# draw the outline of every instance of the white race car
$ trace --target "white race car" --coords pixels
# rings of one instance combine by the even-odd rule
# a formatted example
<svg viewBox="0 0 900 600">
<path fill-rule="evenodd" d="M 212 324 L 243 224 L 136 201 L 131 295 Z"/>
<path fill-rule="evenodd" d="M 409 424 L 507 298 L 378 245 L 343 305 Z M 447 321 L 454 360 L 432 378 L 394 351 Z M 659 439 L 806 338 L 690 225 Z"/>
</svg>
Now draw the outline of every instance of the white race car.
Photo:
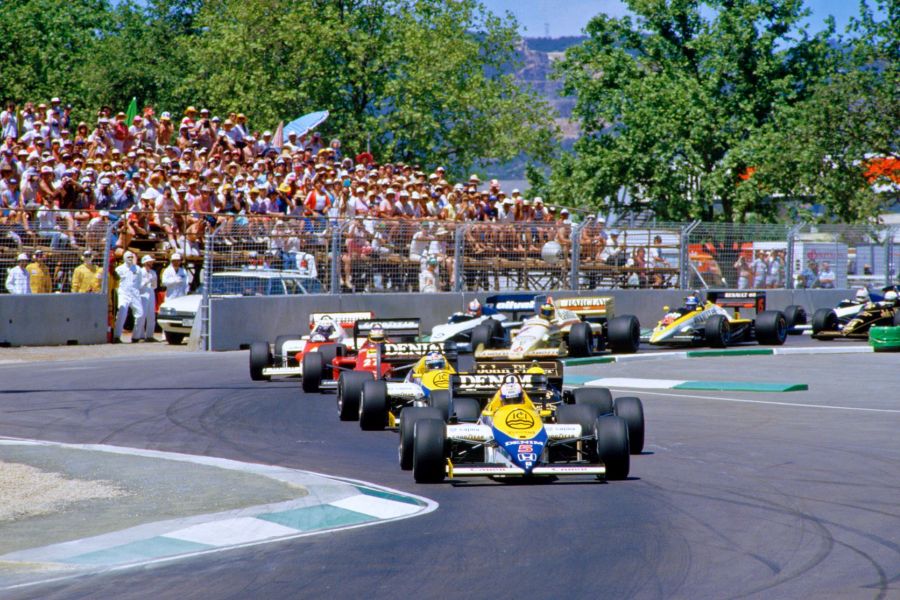
<svg viewBox="0 0 900 600">
<path fill-rule="evenodd" d="M 472 334 L 480 325 L 487 325 L 495 335 L 502 336 L 506 330 L 520 325 L 522 314 L 532 314 L 545 297 L 528 294 L 502 294 L 488 297 L 483 305 L 476 299 L 469 303 L 465 312 L 452 314 L 447 323 L 434 326 L 429 341 L 438 342 L 453 341 L 462 344 L 470 342 Z"/>
</svg>

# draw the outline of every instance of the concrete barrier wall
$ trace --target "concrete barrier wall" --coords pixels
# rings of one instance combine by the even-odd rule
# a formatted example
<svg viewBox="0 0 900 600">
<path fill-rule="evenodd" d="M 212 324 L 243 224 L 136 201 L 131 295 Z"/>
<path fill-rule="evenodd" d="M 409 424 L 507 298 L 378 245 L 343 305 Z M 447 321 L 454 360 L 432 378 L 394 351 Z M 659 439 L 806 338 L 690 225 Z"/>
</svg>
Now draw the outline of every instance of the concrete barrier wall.
<svg viewBox="0 0 900 600">
<path fill-rule="evenodd" d="M 94 344 L 105 343 L 107 339 L 107 296 L 100 294 L 46 294 L 21 296 L 0 294 L 0 344 L 12 346 L 37 345 Z"/>
<path fill-rule="evenodd" d="M 332 296 L 324 295 L 281 297 L 225 298 L 211 300 L 210 345 L 211 350 L 232 350 L 248 346 L 251 342 L 266 340 L 273 342 L 278 335 L 307 333 L 309 315 L 314 312 L 345 311 L 373 311 L 378 317 L 417 317 L 421 319 L 423 332 L 429 331 L 434 325 L 445 322 L 451 313 L 462 310 L 471 299 L 478 298 L 483 301 L 490 293 L 439 293 L 435 294 L 359 294 Z M 660 319 L 663 305 L 680 306 L 687 292 L 680 290 L 610 290 L 593 292 L 553 292 L 555 298 L 604 295 L 615 297 L 617 314 L 634 314 L 646 328 Z M 805 307 L 811 317 L 816 308 L 834 306 L 842 299 L 852 296 L 852 290 L 769 290 L 766 295 L 768 308 L 781 309 L 792 304 L 799 304 Z"/>
</svg>

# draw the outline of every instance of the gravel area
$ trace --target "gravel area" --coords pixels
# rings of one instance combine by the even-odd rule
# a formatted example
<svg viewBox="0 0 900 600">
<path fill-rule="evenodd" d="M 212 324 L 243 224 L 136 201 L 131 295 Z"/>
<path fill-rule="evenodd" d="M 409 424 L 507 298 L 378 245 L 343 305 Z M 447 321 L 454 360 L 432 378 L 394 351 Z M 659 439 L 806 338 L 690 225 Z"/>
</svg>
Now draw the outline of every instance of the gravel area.
<svg viewBox="0 0 900 600">
<path fill-rule="evenodd" d="M 0 365 L 33 362 L 45 362 L 68 361 L 97 358 L 128 357 L 169 353 L 184 353 L 190 351 L 187 344 L 177 345 L 171 345 L 163 341 L 156 343 L 148 343 L 144 342 L 132 344 L 129 337 L 125 334 L 126 343 L 116 344 L 83 345 L 63 346 L 40 346 L 0 347 Z"/>
<path fill-rule="evenodd" d="M 0 461 L 0 523 L 63 511 L 75 502 L 86 500 L 105 499 L 124 496 L 128 493 L 108 481 L 94 481 L 68 478 L 58 473 L 45 471 L 29 465 Z"/>
</svg>

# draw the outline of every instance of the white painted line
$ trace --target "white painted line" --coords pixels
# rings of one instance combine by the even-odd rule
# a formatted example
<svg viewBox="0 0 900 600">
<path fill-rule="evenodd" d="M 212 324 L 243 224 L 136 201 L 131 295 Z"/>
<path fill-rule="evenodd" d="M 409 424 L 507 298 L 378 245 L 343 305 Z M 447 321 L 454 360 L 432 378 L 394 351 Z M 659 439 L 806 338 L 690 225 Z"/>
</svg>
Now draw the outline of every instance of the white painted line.
<svg viewBox="0 0 900 600">
<path fill-rule="evenodd" d="M 331 502 L 329 505 L 382 519 L 388 519 L 415 513 L 420 511 L 421 507 L 407 503 L 399 502 L 363 494 L 349 497 L 337 501 Z"/>
<path fill-rule="evenodd" d="M 614 387 L 612 386 L 646 389 L 672 389 L 676 386 L 688 382 L 684 380 L 652 379 L 635 378 L 613 377 L 607 377 L 589 381 L 583 384 L 585 387 Z"/>
<path fill-rule="evenodd" d="M 835 346 L 819 347 L 813 347 L 779 348 L 774 349 L 774 353 L 778 355 L 800 355 L 807 354 L 811 355 L 818 354 L 845 354 L 868 353 L 873 352 L 872 346 L 840 346 L 842 342 L 838 341 Z"/>
<path fill-rule="evenodd" d="M 885 409 L 841 406 L 799 403 L 784 402 L 722 397 L 691 394 L 668 393 L 649 391 L 643 393 L 650 395 L 674 397 L 675 398 L 688 398 L 706 400 L 713 400 L 727 402 L 772 405 L 801 408 L 825 409 L 847 411 L 900 414 L 900 409 Z M 635 391 L 634 387 L 631 389 L 616 389 L 611 391 L 622 392 L 626 392 Z"/>
<path fill-rule="evenodd" d="M 165 534 L 163 537 L 171 538 L 218 547 L 230 546 L 292 535 L 298 530 L 263 520 L 250 517 L 241 517 L 210 522 L 189 527 Z"/>
<path fill-rule="evenodd" d="M 640 354 L 623 354 L 613 355 L 618 363 L 649 361 L 667 359 L 687 359 L 687 351 L 667 352 L 669 351 L 660 351 L 658 352 Z"/>
</svg>

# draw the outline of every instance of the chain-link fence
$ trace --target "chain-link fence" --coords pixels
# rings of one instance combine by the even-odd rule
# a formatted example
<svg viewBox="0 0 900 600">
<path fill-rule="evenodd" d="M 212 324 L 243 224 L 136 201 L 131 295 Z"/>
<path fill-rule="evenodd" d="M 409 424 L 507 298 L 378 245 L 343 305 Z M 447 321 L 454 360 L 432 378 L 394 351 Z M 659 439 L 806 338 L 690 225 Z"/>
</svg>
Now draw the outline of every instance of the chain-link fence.
<svg viewBox="0 0 900 600">
<path fill-rule="evenodd" d="M 76 213 L 37 207 L 33 209 L 6 210 L 0 216 L 0 277 L 4 283 L 2 292 L 16 294 L 76 293 L 102 293 L 106 287 L 107 270 L 102 267 L 106 264 L 109 250 L 110 228 L 106 220 L 85 215 L 79 220 Z"/>
<path fill-rule="evenodd" d="M 791 236 L 794 288 L 838 288 L 887 285 L 895 278 L 897 248 L 893 240 L 894 230 L 862 225 L 805 225 L 794 228 Z"/>
</svg>

